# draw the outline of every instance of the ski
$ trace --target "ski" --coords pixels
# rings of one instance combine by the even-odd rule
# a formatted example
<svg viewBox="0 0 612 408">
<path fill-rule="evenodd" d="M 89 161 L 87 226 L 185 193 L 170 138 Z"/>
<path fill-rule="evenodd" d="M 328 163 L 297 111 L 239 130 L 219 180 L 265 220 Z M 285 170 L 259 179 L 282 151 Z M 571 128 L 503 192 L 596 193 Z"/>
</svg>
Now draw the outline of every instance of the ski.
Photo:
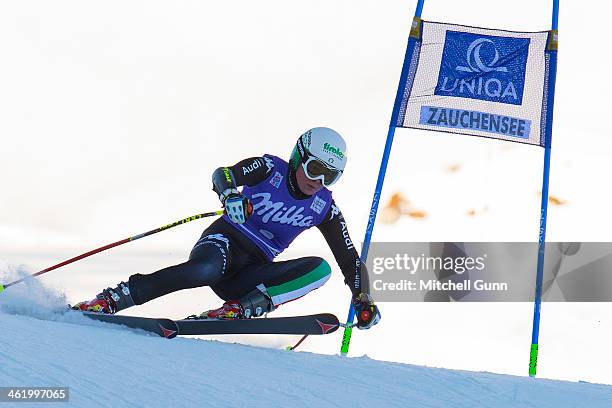
<svg viewBox="0 0 612 408">
<path fill-rule="evenodd" d="M 139 329 L 154 333 L 170 339 L 177 336 L 179 331 L 177 324 L 172 319 L 158 318 L 149 318 L 120 315 L 111 315 L 89 312 L 82 312 L 83 315 L 91 319 L 108 323 L 126 326 L 130 328 Z"/>
<path fill-rule="evenodd" d="M 222 334 L 298 334 L 303 335 L 308 334 L 316 335 L 332 333 L 339 328 L 339 322 L 336 316 L 332 314 L 325 313 L 312 315 L 275 318 L 241 319 L 241 320 L 190 319 L 180 320 L 175 321 L 179 329 L 179 335 L 185 335 Z"/>
<path fill-rule="evenodd" d="M 108 315 L 84 312 L 84 315 L 95 320 L 126 326 L 132 328 L 145 330 L 167 338 L 173 338 L 179 335 L 210 335 L 233 334 L 281 334 L 314 335 L 328 334 L 338 330 L 339 322 L 336 316 L 328 313 L 300 316 L 273 318 L 245 319 L 237 320 L 195 319 L 174 320 L 162 318 L 151 318 L 117 315 Z"/>
</svg>

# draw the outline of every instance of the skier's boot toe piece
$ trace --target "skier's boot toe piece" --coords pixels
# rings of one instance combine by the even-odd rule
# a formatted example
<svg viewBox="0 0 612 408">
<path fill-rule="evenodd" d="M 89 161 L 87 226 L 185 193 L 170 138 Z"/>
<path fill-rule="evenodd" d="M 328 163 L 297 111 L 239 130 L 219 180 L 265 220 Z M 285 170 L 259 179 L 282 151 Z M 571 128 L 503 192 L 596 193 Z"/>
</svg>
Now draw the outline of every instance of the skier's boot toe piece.
<svg viewBox="0 0 612 408">
<path fill-rule="evenodd" d="M 72 305 L 72 309 L 76 310 L 99 313 L 102 314 L 114 314 L 116 310 L 115 306 L 115 302 L 109 297 L 107 297 L 102 293 L 98 295 L 93 300 L 80 302 L 73 306 Z"/>
<path fill-rule="evenodd" d="M 200 319 L 240 319 L 245 318 L 243 308 L 240 302 L 235 300 L 226 301 L 220 308 L 219 308 L 203 312 L 197 317 Z"/>
</svg>

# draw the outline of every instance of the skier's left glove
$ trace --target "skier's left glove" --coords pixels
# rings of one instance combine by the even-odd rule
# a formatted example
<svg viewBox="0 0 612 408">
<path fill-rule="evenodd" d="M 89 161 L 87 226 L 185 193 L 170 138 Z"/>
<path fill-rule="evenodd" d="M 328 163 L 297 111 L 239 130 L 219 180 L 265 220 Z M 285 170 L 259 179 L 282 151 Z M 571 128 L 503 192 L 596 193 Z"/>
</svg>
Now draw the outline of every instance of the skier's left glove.
<svg viewBox="0 0 612 408">
<path fill-rule="evenodd" d="M 244 223 L 252 213 L 253 209 L 251 202 L 235 188 L 233 189 L 228 189 L 221 194 L 220 198 L 225 208 L 225 212 L 232 222 L 239 224 Z"/>
<path fill-rule="evenodd" d="M 369 294 L 361 293 L 353 297 L 352 302 L 356 317 L 357 317 L 357 328 L 362 329 L 368 329 L 375 325 L 379 322 L 381 315 L 377 307 Z"/>
</svg>

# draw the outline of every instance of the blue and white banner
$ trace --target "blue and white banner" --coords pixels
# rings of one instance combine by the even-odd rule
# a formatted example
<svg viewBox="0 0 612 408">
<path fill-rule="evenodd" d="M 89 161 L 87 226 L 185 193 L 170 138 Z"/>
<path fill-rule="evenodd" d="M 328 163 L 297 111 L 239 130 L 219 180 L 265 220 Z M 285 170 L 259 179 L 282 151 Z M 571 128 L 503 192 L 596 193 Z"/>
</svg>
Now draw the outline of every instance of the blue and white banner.
<svg viewBox="0 0 612 408">
<path fill-rule="evenodd" d="M 415 18 L 410 41 L 415 41 L 411 56 L 407 56 L 404 94 L 398 113 L 396 126 L 465 134 L 544 146 L 546 141 L 548 59 L 546 53 L 549 42 L 549 32 L 526 33 L 487 29 L 423 21 Z"/>
</svg>

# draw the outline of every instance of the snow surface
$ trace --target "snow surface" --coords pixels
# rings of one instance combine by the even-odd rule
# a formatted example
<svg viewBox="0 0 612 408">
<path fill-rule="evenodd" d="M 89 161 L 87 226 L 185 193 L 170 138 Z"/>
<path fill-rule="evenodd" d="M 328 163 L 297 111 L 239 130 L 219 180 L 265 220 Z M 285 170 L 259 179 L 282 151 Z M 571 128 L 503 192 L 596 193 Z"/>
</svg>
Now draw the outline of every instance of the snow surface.
<svg viewBox="0 0 612 408">
<path fill-rule="evenodd" d="M 373 407 L 531 407 L 612 407 L 612 386 L 526 378 L 495 374 L 449 370 L 378 361 L 366 357 L 347 358 L 248 346 L 191 338 L 165 339 L 140 331 L 93 321 L 74 313 L 61 313 L 65 298 L 45 288 L 37 280 L 30 280 L 24 285 L 15 285 L 0 296 L 0 359 L 2 366 L 0 373 L 0 386 L 68 386 L 70 390 L 70 406 L 156 407 L 161 406 L 202 407 L 252 406 L 281 407 L 325 407 L 330 406 Z"/>
</svg>

